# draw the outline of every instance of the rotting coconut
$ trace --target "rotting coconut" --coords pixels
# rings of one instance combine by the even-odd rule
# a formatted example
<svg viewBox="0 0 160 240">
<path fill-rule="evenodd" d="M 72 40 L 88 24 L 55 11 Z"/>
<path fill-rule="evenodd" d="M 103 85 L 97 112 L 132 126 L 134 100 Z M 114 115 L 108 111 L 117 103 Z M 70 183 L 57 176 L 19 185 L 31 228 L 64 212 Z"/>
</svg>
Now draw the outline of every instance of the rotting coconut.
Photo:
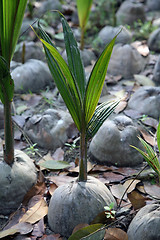
<svg viewBox="0 0 160 240">
<path fill-rule="evenodd" d="M 160 238 L 160 233 L 159 229 L 160 223 L 160 204 L 150 204 L 140 209 L 140 210 L 137 214 L 133 219 L 130 225 L 127 233 L 128 237 L 129 240 L 136 240 L 134 239 L 141 240 L 159 240 Z"/>
<path fill-rule="evenodd" d="M 12 166 L 8 165 L 4 160 L 3 162 L 3 152 L 0 152 L 0 205 L 0 213 L 6 215 L 10 214 L 18 208 L 22 202 L 25 195 L 29 190 L 36 182 L 37 178 L 36 169 L 32 159 L 23 152 L 19 150 L 15 150 L 15 158 L 13 163 Z"/>
<path fill-rule="evenodd" d="M 68 184 L 63 185 L 57 188 L 54 193 L 50 201 L 48 213 L 48 222 L 51 229 L 56 233 L 61 233 L 62 236 L 69 237 L 71 234 L 75 226 L 81 223 L 86 223 L 90 224 L 93 219 L 101 212 L 104 211 L 104 206 L 109 206 L 112 202 L 116 208 L 116 202 L 114 198 L 109 190 L 104 184 L 94 177 L 88 176 L 87 181 L 83 182 L 74 181 Z"/>
</svg>

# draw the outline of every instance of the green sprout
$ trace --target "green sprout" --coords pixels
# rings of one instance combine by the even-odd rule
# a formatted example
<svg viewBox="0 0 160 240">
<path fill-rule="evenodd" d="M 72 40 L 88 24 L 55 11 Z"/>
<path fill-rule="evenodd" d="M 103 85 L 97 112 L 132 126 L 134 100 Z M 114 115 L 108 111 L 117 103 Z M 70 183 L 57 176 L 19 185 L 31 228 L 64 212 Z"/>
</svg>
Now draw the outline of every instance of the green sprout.
<svg viewBox="0 0 160 240">
<path fill-rule="evenodd" d="M 35 148 L 37 144 L 37 143 L 34 144 L 29 146 L 26 150 L 27 150 L 27 154 L 30 155 L 35 156 L 35 154 L 39 151 L 37 150 L 39 149 Z"/>
<path fill-rule="evenodd" d="M 67 54 L 68 62 L 68 66 L 54 45 L 49 37 L 41 27 L 39 22 L 38 25 L 39 29 L 40 39 L 43 44 L 45 51 L 46 56 L 51 73 L 54 79 L 56 85 L 71 115 L 76 126 L 80 133 L 80 152 L 79 181 L 87 181 L 87 141 L 94 136 L 100 127 L 107 118 L 115 109 L 119 102 L 109 102 L 100 104 L 97 108 L 97 106 L 101 93 L 103 87 L 109 61 L 115 41 L 116 35 L 111 42 L 106 46 L 104 50 L 95 64 L 88 81 L 86 81 L 85 73 L 82 61 L 80 56 L 80 52 L 72 31 L 67 22 L 64 16 L 59 12 L 61 19 L 63 28 L 65 45 Z"/>
<path fill-rule="evenodd" d="M 113 211 L 114 203 L 112 203 L 108 206 L 104 206 L 105 214 L 107 219 L 111 218 L 112 219 L 116 218 L 115 217 L 116 212 L 114 209 Z"/>
<path fill-rule="evenodd" d="M 136 149 L 143 157 L 150 167 L 158 174 L 158 175 L 160 179 L 160 165 L 157 154 L 154 152 L 153 148 L 140 137 L 138 137 L 140 141 L 144 147 L 146 151 L 147 152 L 145 152 L 138 148 L 134 146 L 130 146 Z M 160 153 L 160 122 L 157 129 L 157 143 L 159 151 Z"/>
</svg>

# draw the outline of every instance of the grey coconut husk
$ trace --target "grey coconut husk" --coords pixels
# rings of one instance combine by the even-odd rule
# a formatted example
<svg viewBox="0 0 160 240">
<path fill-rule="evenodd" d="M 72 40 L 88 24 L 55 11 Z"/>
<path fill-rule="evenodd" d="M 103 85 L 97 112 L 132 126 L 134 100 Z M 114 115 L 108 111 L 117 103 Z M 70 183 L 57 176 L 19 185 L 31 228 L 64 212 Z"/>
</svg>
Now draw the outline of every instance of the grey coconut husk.
<svg viewBox="0 0 160 240">
<path fill-rule="evenodd" d="M 104 184 L 94 177 L 88 176 L 87 181 L 83 182 L 74 181 L 68 184 L 63 185 L 57 188 L 54 193 L 52 197 L 49 205 L 48 216 L 48 222 L 50 227 L 55 233 L 59 233 L 63 236 L 68 237 L 72 234 L 74 227 L 81 223 L 86 223 L 90 224 L 93 219 L 101 212 L 104 211 L 104 206 L 108 206 L 113 202 L 116 209 L 116 202 L 114 198 L 109 190 Z"/>
<path fill-rule="evenodd" d="M 150 204 L 140 209 L 140 210 L 137 214 L 133 219 L 128 229 L 127 235 L 129 240 L 133 240 L 137 239 L 138 240 L 159 240 L 160 238 L 160 204 Z"/>
<path fill-rule="evenodd" d="M 13 212 L 19 207 L 22 202 L 25 195 L 36 182 L 37 180 L 37 175 L 35 166 L 32 159 L 23 152 L 19 150 L 15 150 L 15 156 L 14 163 L 10 167 L 3 159 L 3 152 L 0 152 L 0 214 L 7 215 Z"/>
</svg>

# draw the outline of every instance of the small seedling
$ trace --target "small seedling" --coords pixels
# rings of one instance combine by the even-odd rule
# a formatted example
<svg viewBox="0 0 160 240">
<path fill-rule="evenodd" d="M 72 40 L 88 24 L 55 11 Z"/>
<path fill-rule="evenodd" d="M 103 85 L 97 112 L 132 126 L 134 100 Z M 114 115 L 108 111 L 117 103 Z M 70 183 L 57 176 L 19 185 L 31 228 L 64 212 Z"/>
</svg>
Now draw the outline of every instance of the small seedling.
<svg viewBox="0 0 160 240">
<path fill-rule="evenodd" d="M 152 169 L 158 174 L 158 175 L 160 179 L 160 165 L 157 155 L 149 144 L 146 143 L 142 138 L 138 137 L 144 147 L 146 151 L 147 152 L 145 152 L 140 149 L 135 147 L 136 146 L 130 146 L 136 149 L 144 158 L 145 160 Z M 157 129 L 157 143 L 159 151 L 160 153 L 160 122 Z"/>
<path fill-rule="evenodd" d="M 35 154 L 39 151 L 37 150 L 39 149 L 35 148 L 37 144 L 37 143 L 34 144 L 29 146 L 26 150 L 27 150 L 27 154 L 30 155 L 35 156 Z"/>
<path fill-rule="evenodd" d="M 74 143 L 69 144 L 71 143 L 65 143 L 65 147 L 66 146 L 70 148 L 69 150 L 71 151 L 77 148 L 79 148 L 79 145 L 78 147 L 77 142 L 80 138 L 79 137 L 77 138 L 72 142 Z"/>
<path fill-rule="evenodd" d="M 112 219 L 116 218 L 115 217 L 116 212 L 114 209 L 113 211 L 114 203 L 112 203 L 108 206 L 104 206 L 105 214 L 107 219 L 111 218 Z"/>
</svg>

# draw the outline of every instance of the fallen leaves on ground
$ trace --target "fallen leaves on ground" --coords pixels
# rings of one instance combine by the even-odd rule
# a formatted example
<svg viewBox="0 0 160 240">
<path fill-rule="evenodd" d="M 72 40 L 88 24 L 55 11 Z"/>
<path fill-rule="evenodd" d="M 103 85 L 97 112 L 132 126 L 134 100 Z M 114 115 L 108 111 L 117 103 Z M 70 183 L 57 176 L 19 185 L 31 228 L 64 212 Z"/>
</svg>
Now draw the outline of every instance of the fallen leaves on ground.
<svg viewBox="0 0 160 240">
<path fill-rule="evenodd" d="M 155 137 L 147 132 L 147 131 L 141 128 L 139 128 L 140 131 L 145 141 L 151 145 L 152 146 L 154 146 L 156 144 Z"/>
<path fill-rule="evenodd" d="M 48 211 L 48 207 L 44 199 L 42 197 L 42 199 L 26 212 L 23 216 L 19 221 L 21 224 L 21 222 L 25 222 L 33 224 L 40 220 L 41 219 L 46 215 L 47 215 Z"/>
<path fill-rule="evenodd" d="M 160 185 L 154 184 L 149 183 L 151 182 L 144 182 L 144 189 L 146 193 L 155 198 L 159 200 L 160 198 Z"/>
<path fill-rule="evenodd" d="M 20 222 L 22 223 L 19 223 L 15 225 L 14 224 L 11 228 L 1 231 L 0 234 L 0 238 L 3 238 L 7 236 L 14 235 L 15 233 L 19 233 L 23 235 L 30 233 L 33 229 L 33 226 L 31 224 L 24 222 Z"/>
<path fill-rule="evenodd" d="M 143 195 L 136 191 L 133 191 L 127 194 L 127 195 L 130 201 L 131 202 L 134 209 L 135 210 L 139 209 L 145 206 L 146 204 L 146 200 L 147 200 L 149 199 L 143 196 Z"/>
<path fill-rule="evenodd" d="M 127 236 L 126 232 L 125 232 L 122 230 L 118 228 L 108 228 L 110 229 L 106 229 L 104 240 L 128 240 L 128 236 Z"/>
<path fill-rule="evenodd" d="M 36 195 L 40 195 L 43 196 L 43 194 L 44 194 L 46 190 L 46 186 L 43 173 L 40 171 L 39 170 L 37 181 L 37 183 L 28 191 L 23 200 L 23 205 L 26 205 L 31 198 Z"/>
</svg>

